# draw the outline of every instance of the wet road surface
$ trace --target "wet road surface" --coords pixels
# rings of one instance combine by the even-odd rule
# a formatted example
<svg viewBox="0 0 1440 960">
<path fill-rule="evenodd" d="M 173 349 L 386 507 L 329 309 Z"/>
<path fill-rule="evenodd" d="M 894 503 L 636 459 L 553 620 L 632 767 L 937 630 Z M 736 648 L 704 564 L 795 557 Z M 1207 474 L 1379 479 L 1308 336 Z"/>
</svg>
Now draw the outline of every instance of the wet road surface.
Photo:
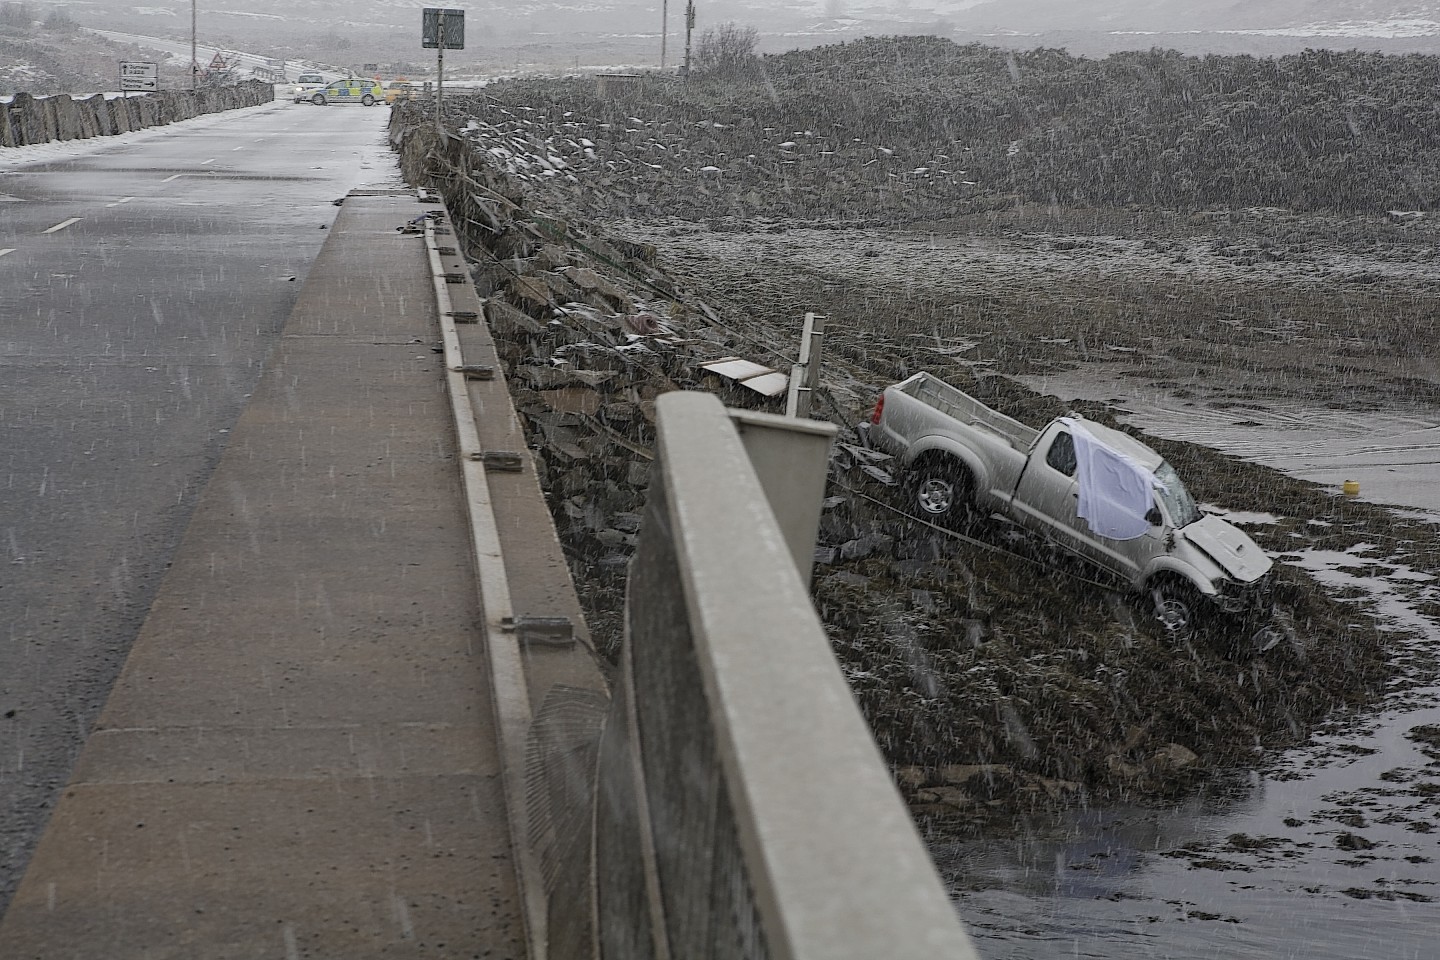
<svg viewBox="0 0 1440 960">
<path fill-rule="evenodd" d="M 401 185 L 384 137 L 386 110 L 277 103 L 111 138 L 0 151 L 0 491 L 0 895 L 3 910 L 141 622 L 194 504 L 258 378 L 336 210 L 331 202 L 355 187 Z"/>
</svg>

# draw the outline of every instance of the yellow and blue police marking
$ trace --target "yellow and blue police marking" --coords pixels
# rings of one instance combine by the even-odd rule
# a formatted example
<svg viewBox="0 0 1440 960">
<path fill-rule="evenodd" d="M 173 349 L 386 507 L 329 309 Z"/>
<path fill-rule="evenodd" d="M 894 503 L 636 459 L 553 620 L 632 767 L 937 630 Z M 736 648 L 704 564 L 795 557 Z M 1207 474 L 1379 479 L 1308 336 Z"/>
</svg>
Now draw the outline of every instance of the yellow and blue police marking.
<svg viewBox="0 0 1440 960">
<path fill-rule="evenodd" d="M 382 85 L 377 82 L 365 83 L 356 79 L 329 84 L 325 89 L 322 95 L 328 100 L 338 100 L 345 99 L 359 101 L 368 93 L 377 102 L 383 101 L 385 97 Z"/>
</svg>

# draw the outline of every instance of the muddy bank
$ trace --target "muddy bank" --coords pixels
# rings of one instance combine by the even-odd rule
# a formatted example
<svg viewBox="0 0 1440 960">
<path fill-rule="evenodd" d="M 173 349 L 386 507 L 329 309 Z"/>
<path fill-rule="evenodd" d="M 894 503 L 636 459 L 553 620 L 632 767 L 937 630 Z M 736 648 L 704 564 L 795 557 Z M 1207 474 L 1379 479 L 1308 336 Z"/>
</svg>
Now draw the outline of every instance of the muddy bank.
<svg viewBox="0 0 1440 960">
<path fill-rule="evenodd" d="M 1119 269 L 1111 260 L 1115 238 L 977 230 L 947 256 L 929 233 L 900 232 L 892 245 L 877 230 L 857 245 L 826 231 L 796 230 L 773 236 L 776 250 L 756 256 L 756 236 L 669 224 L 648 230 L 631 220 L 626 229 L 659 245 L 676 268 L 752 319 L 757 329 L 790 327 L 802 307 L 829 314 L 833 363 L 851 372 L 830 377 L 838 418 L 851 423 L 867 413 L 877 386 L 925 368 L 1032 426 L 1072 409 L 1115 426 L 1123 406 L 1045 397 L 1017 384 L 1101 365 L 1109 376 L 1169 391 L 1186 408 L 1242 429 L 1278 404 L 1302 404 L 1351 412 L 1407 410 L 1427 418 L 1437 381 L 1424 345 L 1435 304 L 1427 286 L 1428 240 L 1397 237 L 1388 223 L 1365 223 L 1396 240 L 1382 251 L 1395 281 L 1329 284 L 1275 270 L 1179 276 L 1163 251 Z M 1035 645 L 954 662 L 956 634 L 943 617 L 932 642 L 951 671 L 998 669 L 1029 708 L 1017 726 L 1014 700 L 967 694 L 966 702 L 990 702 L 992 710 L 967 717 L 984 735 L 916 696 L 911 653 L 899 652 L 880 629 L 836 632 L 837 647 L 856 665 L 855 686 L 896 762 L 926 763 L 912 752 L 965 730 L 975 762 L 1003 756 L 1000 787 L 966 769 L 959 785 L 932 761 L 923 773 L 902 771 L 921 809 L 933 812 L 936 801 L 965 807 L 971 819 L 1021 772 L 1021 795 L 1042 802 L 1088 785 L 1092 796 L 1140 797 L 1182 792 L 1228 766 L 1256 763 L 1264 749 L 1303 740 L 1307 730 L 1336 706 L 1366 702 L 1383 690 L 1435 677 L 1435 660 L 1425 647 L 1393 647 L 1387 638 L 1413 630 L 1376 618 L 1371 597 L 1356 586 L 1318 586 L 1304 570 L 1316 554 L 1343 555 L 1350 569 L 1410 570 L 1409 592 L 1418 602 L 1439 561 L 1433 518 L 1344 498 L 1337 485 L 1319 486 L 1199 445 L 1147 436 L 1206 505 L 1257 517 L 1246 530 L 1277 559 L 1288 591 L 1279 613 L 1305 647 L 1281 646 L 1243 663 L 1228 652 L 1135 645 L 1125 620 L 1136 608 L 1088 585 L 1021 573 L 1005 561 L 977 583 L 1017 585 L 1000 603 Z M 1048 668 L 1084 690 L 1078 694 L 1035 667 L 1036 655 L 1054 658 L 1055 641 L 1076 649 L 1075 663 Z M 1373 277 L 1374 240 L 1361 231 L 1350 269 Z M 1014 763 L 1029 752 L 1021 728 L 1056 735 L 1033 749 L 1064 761 Z M 1126 688 L 1084 685 L 1088 670 L 1124 675 Z M 875 680 L 877 651 L 889 654 L 888 683 Z M 1022 662 L 1030 684 L 1017 684 L 1005 661 Z M 913 680 L 903 697 L 878 691 L 899 689 L 908 672 Z M 977 247 L 1009 251 L 991 258 L 974 256 Z M 1195 245 L 1215 245 L 1215 234 L 1193 236 Z M 1416 265 L 1414 278 L 1401 268 L 1408 255 Z M 1324 220 L 1311 226 L 1318 235 L 1334 228 Z M 819 580 L 822 603 L 831 581 Z M 936 223 L 935 237 L 955 227 Z"/>
<path fill-rule="evenodd" d="M 1272 470 L 1227 459 L 1203 448 L 1147 438 L 1190 479 L 1207 502 L 1241 508 L 1263 501 L 1278 513 L 1247 529 L 1272 555 L 1281 554 L 1273 634 L 1252 640 L 1252 624 L 1177 639 L 1156 626 L 1145 604 L 1034 538 L 999 520 L 971 532 L 978 543 L 959 542 L 889 512 L 894 505 L 913 513 L 903 484 L 886 488 L 853 470 L 836 476 L 821 537 L 839 546 L 817 574 L 816 601 L 876 735 L 922 813 L 977 821 L 1012 800 L 1042 805 L 1052 801 L 1151 798 L 1180 795 L 1222 769 L 1254 764 L 1271 748 L 1294 742 L 1336 707 L 1365 703 L 1393 677 L 1386 632 L 1365 610 L 1363 597 L 1327 593 L 1297 566 L 1282 562 L 1311 550 L 1349 546 L 1388 527 L 1385 512 L 1292 482 Z M 949 377 L 1011 415 L 1036 425 L 1074 408 L 992 377 L 969 381 L 961 370 Z M 1081 411 L 1095 420 L 1114 422 L 1103 406 L 1086 404 Z M 849 560 L 858 530 L 860 549 L 875 545 L 875 553 Z"/>
<path fill-rule="evenodd" d="M 669 218 L 598 223 L 565 198 L 637 186 L 619 170 L 649 148 L 634 138 L 602 144 L 575 129 L 596 119 L 556 112 L 524 85 L 497 85 L 484 100 L 454 104 L 450 125 L 464 136 L 438 144 L 400 118 L 392 129 L 412 182 L 442 190 L 457 217 L 472 224 L 464 240 L 510 375 L 597 642 L 615 649 L 625 567 L 648 475 L 654 395 L 669 389 L 713 389 L 734 405 L 766 402 L 704 372 L 702 362 L 734 355 L 785 368 L 806 309 L 830 315 L 823 415 L 846 428 L 864 417 L 884 384 L 926 368 L 1032 425 L 1075 406 L 1097 420 L 1117 422 L 1106 404 L 1064 404 L 1006 378 L 1120 357 L 1129 375 L 1192 387 L 1197 405 L 1261 403 L 1277 395 L 1382 406 L 1435 388 L 1424 362 L 1400 347 L 1423 340 L 1431 296 L 1403 268 L 1428 242 L 1425 226 L 1371 218 L 1353 250 L 1334 219 L 1262 212 L 1219 219 L 1079 210 L 1032 219 L 1007 208 L 903 230 L 772 222 L 733 230 Z M 1399 558 L 1424 575 L 1436 567 L 1433 527 L 1194 444 L 1149 439 L 1177 468 L 1200 500 L 1222 509 L 1267 515 L 1248 531 L 1281 562 L 1276 644 L 1257 651 L 1245 631 L 1176 639 L 1155 628 L 1142 605 L 998 522 L 961 541 L 908 520 L 903 478 L 890 464 L 838 446 L 817 555 L 815 598 L 852 685 L 917 812 L 962 828 L 1029 806 L 1173 796 L 1304 735 L 1339 706 L 1368 703 L 1391 685 L 1434 672 L 1418 653 L 1402 663 L 1392 655 L 1394 628 L 1376 617 L 1364 596 L 1320 586 L 1300 565 L 1317 550 Z M 594 155 L 595 179 L 554 148 L 559 136 Z"/>
</svg>

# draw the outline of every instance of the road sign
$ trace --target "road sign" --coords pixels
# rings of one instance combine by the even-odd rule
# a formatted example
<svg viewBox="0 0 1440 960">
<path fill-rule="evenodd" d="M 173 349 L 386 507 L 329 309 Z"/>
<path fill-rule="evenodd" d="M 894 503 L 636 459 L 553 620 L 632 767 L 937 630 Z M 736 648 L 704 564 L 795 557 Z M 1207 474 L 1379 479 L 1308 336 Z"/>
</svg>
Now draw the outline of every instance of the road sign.
<svg viewBox="0 0 1440 960">
<path fill-rule="evenodd" d="M 422 8 L 422 48 L 464 49 L 464 9 Z"/>
<path fill-rule="evenodd" d="M 209 65 L 208 69 L 214 71 L 227 69 L 228 65 L 222 54 L 217 51 Z"/>
<path fill-rule="evenodd" d="M 120 90 L 125 91 L 153 91 L 158 90 L 158 64 L 153 62 L 142 62 L 120 61 Z"/>
</svg>

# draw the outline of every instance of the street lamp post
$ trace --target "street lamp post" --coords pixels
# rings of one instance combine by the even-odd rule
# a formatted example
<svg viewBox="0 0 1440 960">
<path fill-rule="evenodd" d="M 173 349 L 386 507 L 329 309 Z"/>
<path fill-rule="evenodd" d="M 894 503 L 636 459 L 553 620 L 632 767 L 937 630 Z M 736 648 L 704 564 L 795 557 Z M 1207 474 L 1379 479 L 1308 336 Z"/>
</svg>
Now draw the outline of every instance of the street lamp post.
<svg viewBox="0 0 1440 960">
<path fill-rule="evenodd" d="M 192 0 L 192 12 L 191 49 L 192 53 L 190 90 L 194 91 L 197 85 L 198 63 L 197 53 L 196 34 L 197 13 L 196 11 L 198 0 Z"/>
</svg>

